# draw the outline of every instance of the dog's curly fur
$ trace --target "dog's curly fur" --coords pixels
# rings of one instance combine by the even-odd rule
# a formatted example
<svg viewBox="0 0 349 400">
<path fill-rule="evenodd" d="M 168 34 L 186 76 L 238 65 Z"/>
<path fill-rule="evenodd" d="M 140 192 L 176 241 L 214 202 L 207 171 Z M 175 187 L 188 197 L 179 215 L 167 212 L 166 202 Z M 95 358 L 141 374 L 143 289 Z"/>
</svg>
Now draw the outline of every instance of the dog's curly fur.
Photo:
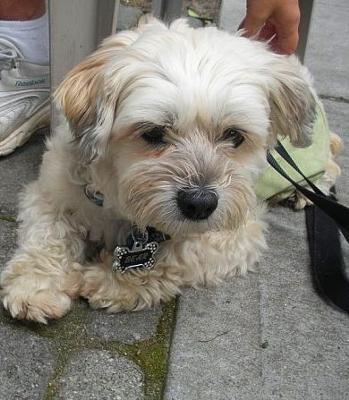
<svg viewBox="0 0 349 400">
<path fill-rule="evenodd" d="M 105 307 L 110 311 L 138 310 L 166 300 L 179 293 L 182 286 L 210 285 L 253 268 L 266 246 L 262 219 L 263 205 L 259 204 L 254 193 L 254 183 L 266 164 L 266 150 L 273 146 L 277 134 L 288 135 L 294 145 L 303 146 L 310 142 L 315 105 L 314 94 L 308 73 L 295 58 L 273 54 L 265 44 L 221 31 L 215 28 L 192 29 L 181 19 L 168 26 L 151 17 L 135 30 L 118 33 L 105 40 L 98 50 L 71 71 L 56 92 L 56 101 L 64 117 L 54 136 L 49 140 L 38 180 L 27 187 L 20 201 L 19 247 L 2 274 L 1 281 L 3 304 L 14 317 L 42 322 L 62 316 L 70 309 L 73 297 L 86 297 L 93 308 Z M 172 236 L 171 240 L 161 243 L 156 267 L 149 271 L 139 270 L 123 274 L 112 272 L 110 251 L 126 237 L 132 223 L 142 229 L 149 225 Z M 219 199 L 217 209 L 205 219 L 194 221 L 184 217 L 180 211 L 176 199 L 178 189 L 202 187 L 215 191 Z M 104 241 L 106 249 L 96 262 L 87 262 L 85 254 L 89 241 Z M 165 135 L 164 143 L 152 144 L 144 140 L 144 132 L 160 127 Z M 84 195 L 86 185 L 104 194 L 104 207 L 98 207 Z M 226 133 L 238 130 L 243 136 L 244 142 L 236 147 Z"/>
</svg>

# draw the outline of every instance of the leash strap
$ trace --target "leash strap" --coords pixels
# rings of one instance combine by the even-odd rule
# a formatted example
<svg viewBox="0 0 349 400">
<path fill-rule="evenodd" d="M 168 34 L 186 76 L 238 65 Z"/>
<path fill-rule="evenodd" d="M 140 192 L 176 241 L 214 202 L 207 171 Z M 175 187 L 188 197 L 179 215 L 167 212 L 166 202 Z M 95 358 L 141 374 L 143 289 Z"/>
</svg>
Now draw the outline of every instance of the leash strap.
<svg viewBox="0 0 349 400">
<path fill-rule="evenodd" d="M 315 288 L 322 297 L 333 305 L 349 313 L 349 281 L 344 272 L 345 268 L 340 242 L 339 229 L 349 244 L 349 208 L 337 202 L 333 194 L 329 195 L 324 194 L 318 187 L 305 176 L 295 163 L 281 143 L 279 141 L 275 149 L 280 156 L 302 176 L 305 181 L 313 191 L 302 186 L 291 178 L 280 166 L 269 151 L 267 155 L 267 160 L 272 167 L 306 197 L 313 202 L 315 206 L 306 207 L 306 223 L 311 265 Z"/>
</svg>

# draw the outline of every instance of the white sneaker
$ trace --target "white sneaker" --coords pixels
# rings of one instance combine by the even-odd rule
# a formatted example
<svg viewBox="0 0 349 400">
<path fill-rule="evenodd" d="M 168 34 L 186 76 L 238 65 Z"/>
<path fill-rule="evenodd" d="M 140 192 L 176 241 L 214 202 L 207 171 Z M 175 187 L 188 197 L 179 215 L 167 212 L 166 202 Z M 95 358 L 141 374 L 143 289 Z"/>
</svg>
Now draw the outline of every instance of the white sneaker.
<svg viewBox="0 0 349 400">
<path fill-rule="evenodd" d="M 8 40 L 0 37 L 0 156 L 6 155 L 15 150 L 15 148 L 25 143 L 34 132 L 38 129 L 48 125 L 50 120 L 50 106 L 49 102 L 50 90 L 49 66 L 34 64 L 26 61 L 17 47 Z"/>
</svg>

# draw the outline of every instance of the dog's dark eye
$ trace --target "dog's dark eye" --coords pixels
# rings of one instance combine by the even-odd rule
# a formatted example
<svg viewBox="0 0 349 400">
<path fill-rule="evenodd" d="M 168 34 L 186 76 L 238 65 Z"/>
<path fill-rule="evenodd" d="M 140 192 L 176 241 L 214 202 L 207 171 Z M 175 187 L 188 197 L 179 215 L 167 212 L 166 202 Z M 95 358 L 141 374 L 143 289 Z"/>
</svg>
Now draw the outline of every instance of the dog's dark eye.
<svg viewBox="0 0 349 400">
<path fill-rule="evenodd" d="M 223 136 L 225 140 L 230 140 L 233 145 L 234 148 L 236 148 L 240 146 L 245 140 L 244 133 L 246 133 L 242 130 L 235 128 L 230 128 L 225 131 Z"/>
<path fill-rule="evenodd" d="M 164 144 L 165 143 L 164 138 L 164 128 L 162 127 L 154 127 L 149 130 L 143 133 L 141 136 L 147 143 L 154 145 Z"/>
</svg>

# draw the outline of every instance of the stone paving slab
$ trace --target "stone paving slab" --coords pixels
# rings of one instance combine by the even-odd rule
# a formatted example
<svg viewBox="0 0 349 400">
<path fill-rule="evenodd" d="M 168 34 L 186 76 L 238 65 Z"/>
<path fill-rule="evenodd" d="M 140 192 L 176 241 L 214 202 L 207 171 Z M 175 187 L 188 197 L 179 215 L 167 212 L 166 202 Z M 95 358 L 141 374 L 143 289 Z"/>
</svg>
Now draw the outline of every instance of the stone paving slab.
<svg viewBox="0 0 349 400">
<path fill-rule="evenodd" d="M 349 331 L 348 316 L 330 307 L 319 298 L 312 287 L 306 236 L 303 213 L 297 213 L 284 209 L 271 210 L 269 217 L 270 226 L 269 243 L 270 249 L 260 266 L 260 279 L 259 288 L 260 294 L 261 336 L 268 346 L 262 354 L 262 384 L 260 389 L 265 399 L 328 399 L 338 400 L 346 398 L 349 388 Z"/>
<path fill-rule="evenodd" d="M 253 400 L 257 398 L 269 400 L 282 398 L 295 400 L 300 399 L 315 400 L 322 399 L 341 400 L 347 397 L 349 390 L 349 329 L 348 316 L 331 308 L 320 299 L 312 288 L 305 233 L 304 214 L 279 207 L 269 211 L 268 218 L 270 226 L 268 237 L 269 250 L 264 256 L 257 274 L 249 275 L 244 279 L 239 279 L 218 288 L 196 292 L 189 290 L 180 298 L 178 319 L 173 339 L 166 396 L 166 400 L 223 399 Z M 349 176 L 349 122 L 346 117 L 349 113 L 349 104 L 330 101 L 324 101 L 332 129 L 345 139 L 346 151 L 338 158 L 344 173 L 338 184 L 338 189 L 342 202 L 349 204 L 348 182 Z M 201 343 L 203 337 L 216 338 L 208 343 Z M 231 304 L 224 304 L 223 298 L 231 299 Z"/>
<path fill-rule="evenodd" d="M 349 2 L 346 0 L 329 1 L 325 0 L 314 0 L 313 17 L 308 40 L 305 63 L 309 68 L 315 78 L 315 85 L 319 94 L 345 98 L 349 100 L 349 74 L 348 70 L 349 62 L 349 49 L 348 45 L 349 31 Z"/>
<path fill-rule="evenodd" d="M 49 132 L 46 130 L 41 130 L 38 134 L 34 135 L 24 146 L 18 149 L 13 153 L 8 156 L 0 158 L 0 180 L 1 184 L 0 197 L 0 215 L 15 215 L 17 211 L 18 195 L 24 185 L 35 179 L 38 173 L 38 168 L 41 163 L 41 159 L 44 148 L 44 141 L 45 135 Z"/>
<path fill-rule="evenodd" d="M 118 31 L 130 29 L 134 27 L 135 26 L 137 26 L 138 20 L 143 14 L 142 10 L 139 8 L 120 4 L 118 12 L 117 25 L 116 23 L 117 29 Z"/>
<path fill-rule="evenodd" d="M 260 387 L 259 381 L 262 346 L 259 329 L 259 296 L 257 275 L 251 275 L 244 279 L 237 279 L 232 282 L 225 283 L 216 288 L 199 290 L 189 289 L 184 292 L 179 301 L 177 321 L 172 346 L 167 388 L 165 400 L 205 400 L 242 399 L 246 398 L 257 399 Z"/>
<path fill-rule="evenodd" d="M 142 371 L 128 359 L 112 353 L 104 351 L 83 351 L 72 358 L 65 374 L 60 381 L 60 393 L 58 398 L 62 400 L 139 400 L 144 399 L 144 380 Z"/>
<path fill-rule="evenodd" d="M 123 343 L 132 344 L 141 340 L 145 340 L 155 335 L 158 322 L 162 312 L 162 307 L 158 307 L 138 312 L 113 314 L 106 313 L 105 310 L 97 311 L 92 311 L 89 315 L 89 322 L 87 326 L 88 331 L 92 336 L 108 340 L 117 340 Z"/>
<path fill-rule="evenodd" d="M 46 339 L 36 337 L 20 329 L 16 330 L 0 322 L 0 400 L 41 400 L 44 396 L 49 378 L 53 370 L 53 366 L 54 362 L 52 352 L 52 347 Z"/>
<path fill-rule="evenodd" d="M 349 204 L 349 127 L 349 104 L 341 102 L 323 100 L 324 107 L 329 116 L 329 122 L 331 130 L 342 137 L 344 144 L 344 148 L 342 152 L 338 157 L 338 162 L 342 170 L 342 174 L 337 181 L 336 188 L 338 200 L 348 206 Z M 349 246 L 342 236 L 342 248 L 345 260 L 349 260 Z M 349 261 L 347 261 L 346 270 L 349 277 Z"/>
<path fill-rule="evenodd" d="M 230 32 L 236 32 L 245 15 L 246 5 L 245 1 L 235 0 L 222 0 L 221 5 L 219 19 L 219 26 L 223 29 Z"/>
<path fill-rule="evenodd" d="M 337 185 L 336 184 L 338 195 L 341 201 L 344 201 L 344 199 L 349 199 L 349 174 L 347 171 L 349 164 L 349 117 L 348 119 L 349 111 L 349 103 L 334 101 L 323 100 L 323 103 L 328 116 L 330 129 L 334 132 L 341 136 L 344 141 L 344 149 L 342 153 L 338 156 L 338 162 L 341 167 L 343 171 L 342 176 L 338 178 Z M 349 89 L 348 93 L 347 97 L 349 97 Z"/>
<path fill-rule="evenodd" d="M 16 243 L 16 224 L 13 222 L 11 222 L 0 220 L 0 241 L 1 245 L 0 256 L 0 273 L 6 262 L 10 259 L 14 251 Z"/>
</svg>

